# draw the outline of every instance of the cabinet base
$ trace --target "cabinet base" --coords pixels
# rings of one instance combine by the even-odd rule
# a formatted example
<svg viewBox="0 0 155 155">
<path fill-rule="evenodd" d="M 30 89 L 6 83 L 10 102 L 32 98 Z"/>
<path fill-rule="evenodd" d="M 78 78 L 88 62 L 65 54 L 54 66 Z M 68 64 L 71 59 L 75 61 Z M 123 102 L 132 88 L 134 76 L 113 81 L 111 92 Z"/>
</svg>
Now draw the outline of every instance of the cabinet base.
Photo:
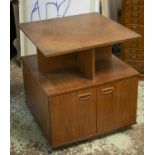
<svg viewBox="0 0 155 155">
<path fill-rule="evenodd" d="M 137 98 L 138 78 L 138 73 L 133 69 L 129 66 L 122 62 L 114 56 L 110 60 L 100 64 L 99 65 L 96 71 L 96 76 L 95 80 L 86 79 L 82 76 L 77 73 L 72 72 L 52 73 L 40 73 L 38 70 L 36 58 L 37 57 L 31 56 L 24 58 L 22 63 L 24 83 L 26 102 L 28 105 L 39 125 L 53 148 L 58 148 L 62 146 L 65 146 L 78 141 L 82 141 L 112 132 L 130 125 L 135 123 L 136 119 Z"/>
</svg>

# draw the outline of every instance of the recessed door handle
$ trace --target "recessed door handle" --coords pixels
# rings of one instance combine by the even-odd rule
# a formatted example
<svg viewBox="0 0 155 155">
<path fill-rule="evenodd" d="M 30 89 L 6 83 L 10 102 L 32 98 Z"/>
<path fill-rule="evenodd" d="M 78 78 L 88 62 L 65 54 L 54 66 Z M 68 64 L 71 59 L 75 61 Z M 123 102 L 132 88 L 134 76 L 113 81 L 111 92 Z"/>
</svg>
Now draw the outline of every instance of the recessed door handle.
<svg viewBox="0 0 155 155">
<path fill-rule="evenodd" d="M 101 90 L 101 94 L 104 95 L 109 94 L 114 92 L 115 88 L 113 87 L 108 87 L 110 88 L 105 88 Z"/>
<path fill-rule="evenodd" d="M 87 99 L 90 98 L 91 94 L 92 93 L 83 93 L 85 94 L 80 94 L 79 96 L 79 100 L 82 101 Z"/>
</svg>

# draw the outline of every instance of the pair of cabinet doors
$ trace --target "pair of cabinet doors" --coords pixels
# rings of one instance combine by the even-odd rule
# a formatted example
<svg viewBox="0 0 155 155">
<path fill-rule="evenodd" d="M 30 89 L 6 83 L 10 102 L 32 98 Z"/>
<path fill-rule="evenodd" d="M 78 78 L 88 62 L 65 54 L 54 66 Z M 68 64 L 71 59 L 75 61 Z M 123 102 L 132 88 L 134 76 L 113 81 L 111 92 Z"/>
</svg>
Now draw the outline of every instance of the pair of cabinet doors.
<svg viewBox="0 0 155 155">
<path fill-rule="evenodd" d="M 50 114 L 52 137 L 52 146 L 56 147 L 61 145 L 88 138 L 95 135 L 100 134 L 106 133 L 111 131 L 131 124 L 136 123 L 136 117 L 137 89 L 138 79 L 135 77 L 129 79 L 98 86 L 91 88 L 73 92 L 64 94 L 57 96 L 53 97 L 50 102 Z"/>
</svg>

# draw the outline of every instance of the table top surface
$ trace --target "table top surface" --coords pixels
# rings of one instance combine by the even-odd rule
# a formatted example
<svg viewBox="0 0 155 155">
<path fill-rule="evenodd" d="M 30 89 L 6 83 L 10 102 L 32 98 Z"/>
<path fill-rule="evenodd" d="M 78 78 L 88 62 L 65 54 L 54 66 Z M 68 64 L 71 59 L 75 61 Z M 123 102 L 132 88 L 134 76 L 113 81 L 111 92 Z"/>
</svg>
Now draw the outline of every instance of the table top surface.
<svg viewBox="0 0 155 155">
<path fill-rule="evenodd" d="M 140 35 L 115 22 L 97 13 L 90 13 L 88 14 L 84 14 L 66 17 L 62 18 L 52 19 L 40 21 L 25 23 L 20 24 L 19 26 L 21 29 L 26 35 L 35 45 L 42 53 L 43 55 L 47 57 L 59 55 L 73 52 L 80 51 L 97 47 L 110 45 L 133 39 L 140 37 Z"/>
</svg>

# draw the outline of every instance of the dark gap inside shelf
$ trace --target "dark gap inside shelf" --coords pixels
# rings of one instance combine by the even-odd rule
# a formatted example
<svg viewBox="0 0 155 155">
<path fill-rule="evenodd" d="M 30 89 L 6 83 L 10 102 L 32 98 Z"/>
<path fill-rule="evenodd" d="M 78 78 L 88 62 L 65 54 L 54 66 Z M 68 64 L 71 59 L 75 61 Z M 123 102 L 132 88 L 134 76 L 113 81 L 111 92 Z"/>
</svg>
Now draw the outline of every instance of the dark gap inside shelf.
<svg viewBox="0 0 155 155">
<path fill-rule="evenodd" d="M 62 75 L 60 74 L 64 75 L 64 73 L 70 74 L 72 76 L 76 75 L 76 76 L 92 80 L 95 79 L 95 74 L 101 71 L 102 72 L 107 70 L 110 69 L 111 65 L 112 50 L 112 46 L 107 46 L 103 47 L 100 47 L 83 51 L 56 56 L 50 57 L 44 57 L 40 51 L 38 51 L 38 63 L 39 71 L 42 73 L 52 73 Z"/>
<path fill-rule="evenodd" d="M 70 53 L 62 55 L 50 57 L 46 57 L 42 55 L 42 54 L 38 49 L 38 67 L 40 72 L 43 73 L 60 73 L 65 71 L 69 72 L 71 71 L 82 75 L 86 78 L 92 79 L 94 76 L 94 69 L 95 69 L 93 65 L 94 65 L 94 53 L 93 49 L 91 49 L 89 50 L 82 51 L 80 52 Z"/>
<path fill-rule="evenodd" d="M 95 74 L 98 72 L 102 71 L 107 70 L 109 69 L 111 65 L 112 52 L 112 48 L 111 46 L 108 46 L 104 47 L 100 47 L 95 49 Z"/>
</svg>

